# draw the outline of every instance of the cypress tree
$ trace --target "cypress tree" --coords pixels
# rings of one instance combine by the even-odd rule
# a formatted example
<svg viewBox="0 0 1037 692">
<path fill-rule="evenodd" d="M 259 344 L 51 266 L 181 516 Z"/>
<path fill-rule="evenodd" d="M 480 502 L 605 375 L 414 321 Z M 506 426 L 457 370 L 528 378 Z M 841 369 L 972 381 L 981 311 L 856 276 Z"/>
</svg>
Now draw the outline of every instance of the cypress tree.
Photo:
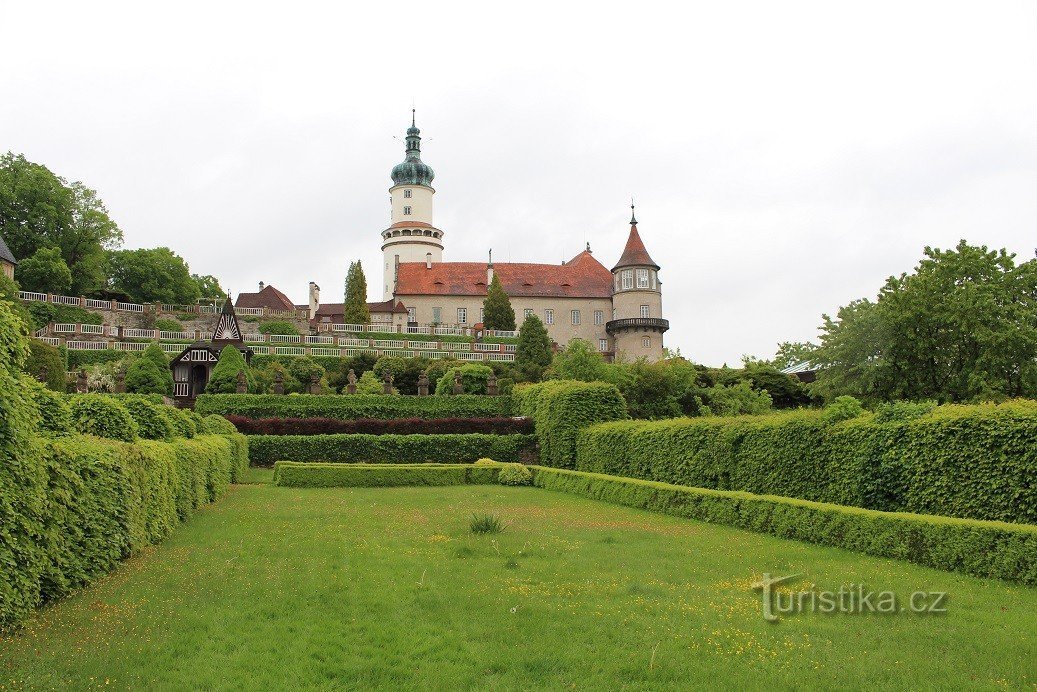
<svg viewBox="0 0 1037 692">
<path fill-rule="evenodd" d="M 237 387 L 237 376 L 239 371 L 244 371 L 249 391 L 255 391 L 256 385 L 255 378 L 240 351 L 234 345 L 227 345 L 222 350 L 216 365 L 213 369 L 211 377 L 206 387 L 206 393 L 236 393 Z"/>
<path fill-rule="evenodd" d="M 368 324 L 370 320 L 370 314 L 367 303 L 367 285 L 360 261 L 351 263 L 346 277 L 344 303 L 344 323 L 349 324 Z"/>
<path fill-rule="evenodd" d="M 514 330 L 516 326 L 515 314 L 508 297 L 504 291 L 498 276 L 494 274 L 487 292 L 487 296 L 483 303 L 484 311 L 483 323 L 485 328 L 499 330 Z"/>
<path fill-rule="evenodd" d="M 524 321 L 518 332 L 515 364 L 533 379 L 538 379 L 542 373 L 552 362 L 551 341 L 543 324 L 536 315 L 530 314 Z"/>
</svg>

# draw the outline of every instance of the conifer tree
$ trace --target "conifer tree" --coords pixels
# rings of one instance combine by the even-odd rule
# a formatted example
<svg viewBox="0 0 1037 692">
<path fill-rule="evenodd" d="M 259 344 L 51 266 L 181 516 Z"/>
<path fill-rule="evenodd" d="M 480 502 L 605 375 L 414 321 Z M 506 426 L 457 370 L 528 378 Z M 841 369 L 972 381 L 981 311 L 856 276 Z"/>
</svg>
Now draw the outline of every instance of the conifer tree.
<svg viewBox="0 0 1037 692">
<path fill-rule="evenodd" d="M 173 395 L 173 377 L 169 365 L 168 358 L 157 342 L 153 342 L 127 369 L 125 379 L 126 391 L 133 393 L 153 393 L 168 396 Z"/>
<path fill-rule="evenodd" d="M 255 391 L 256 386 L 255 377 L 238 348 L 232 345 L 227 345 L 222 350 L 216 366 L 213 369 L 211 377 L 206 387 L 206 393 L 237 393 L 237 378 L 238 372 L 244 372 L 248 383 L 248 391 Z"/>
<path fill-rule="evenodd" d="M 344 303 L 344 323 L 349 324 L 368 324 L 370 320 L 370 314 L 367 303 L 367 285 L 360 261 L 351 263 L 346 277 Z"/>
<path fill-rule="evenodd" d="M 483 303 L 484 311 L 483 323 L 485 328 L 499 330 L 514 330 L 516 326 L 515 314 L 508 297 L 504 291 L 498 276 L 494 274 L 487 292 L 487 296 Z"/>
<path fill-rule="evenodd" d="M 526 374 L 531 379 L 538 380 L 546 368 L 551 364 L 553 356 L 551 346 L 551 341 L 541 320 L 536 315 L 530 314 L 524 321 L 518 332 L 518 341 L 516 349 L 516 366 Z"/>
</svg>

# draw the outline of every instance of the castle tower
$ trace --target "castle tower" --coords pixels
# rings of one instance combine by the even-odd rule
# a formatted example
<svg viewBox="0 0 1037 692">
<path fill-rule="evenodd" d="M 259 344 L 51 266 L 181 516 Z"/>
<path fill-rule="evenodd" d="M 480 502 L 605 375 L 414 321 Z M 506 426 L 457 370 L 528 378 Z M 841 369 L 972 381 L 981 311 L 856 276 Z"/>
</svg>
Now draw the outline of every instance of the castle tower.
<svg viewBox="0 0 1037 692">
<path fill-rule="evenodd" d="M 659 267 L 648 254 L 638 232 L 633 203 L 632 206 L 631 228 L 623 254 L 612 270 L 614 282 L 613 297 L 613 319 L 605 324 L 606 330 L 614 342 L 614 349 L 616 354 L 629 360 L 644 357 L 653 362 L 663 358 L 663 333 L 669 329 L 668 320 L 662 318 L 661 297 L 661 283 L 658 278 Z"/>
<path fill-rule="evenodd" d="M 382 232 L 383 270 L 383 300 L 392 299 L 395 290 L 396 268 L 399 262 L 441 262 L 443 246 L 442 240 L 443 232 L 433 226 L 433 198 L 435 191 L 431 186 L 434 176 L 433 169 L 420 159 L 420 131 L 416 126 L 412 108 L 412 124 L 406 134 L 406 159 L 393 168 L 391 175 L 393 185 L 389 190 L 391 198 L 391 226 Z"/>
</svg>

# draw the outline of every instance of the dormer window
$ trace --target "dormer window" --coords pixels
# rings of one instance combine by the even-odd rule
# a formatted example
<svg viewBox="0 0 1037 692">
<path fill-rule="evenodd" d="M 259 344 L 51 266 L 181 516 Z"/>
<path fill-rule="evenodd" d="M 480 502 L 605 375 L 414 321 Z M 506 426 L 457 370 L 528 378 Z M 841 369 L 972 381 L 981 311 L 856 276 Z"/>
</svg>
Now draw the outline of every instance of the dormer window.
<svg viewBox="0 0 1037 692">
<path fill-rule="evenodd" d="M 412 197 L 412 190 L 408 189 L 404 189 L 404 198 L 408 199 Z"/>
</svg>

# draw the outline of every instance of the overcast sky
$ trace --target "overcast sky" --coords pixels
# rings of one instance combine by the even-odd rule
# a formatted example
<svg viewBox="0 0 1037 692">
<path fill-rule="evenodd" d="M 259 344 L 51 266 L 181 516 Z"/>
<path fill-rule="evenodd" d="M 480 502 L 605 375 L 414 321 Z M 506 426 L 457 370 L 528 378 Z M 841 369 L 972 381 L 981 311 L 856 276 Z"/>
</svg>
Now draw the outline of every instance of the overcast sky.
<svg viewBox="0 0 1037 692">
<path fill-rule="evenodd" d="M 574 255 L 587 243 L 607 268 L 617 260 L 628 232 L 629 198 L 636 196 L 640 235 L 662 269 L 664 315 L 672 321 L 666 344 L 698 362 L 736 364 L 744 353 L 770 357 L 779 341 L 814 339 L 823 312 L 876 292 L 887 276 L 912 269 L 925 246 L 949 247 L 961 238 L 1033 257 L 1037 234 L 1037 10 L 1035 2 L 930 2 L 466 3 L 59 3 L 0 1 L 0 151 L 9 149 L 97 190 L 133 248 L 169 245 L 197 272 L 215 274 L 235 293 L 270 282 L 303 303 L 310 279 L 320 284 L 325 302 L 340 302 L 346 266 L 359 257 L 368 273 L 372 299 L 379 299 L 380 231 L 389 224 L 389 171 L 403 156 L 402 136 L 415 100 L 425 159 L 436 171 L 436 225 L 445 230 L 445 260 L 482 260 L 492 246 L 497 260 L 556 262 Z"/>
</svg>

